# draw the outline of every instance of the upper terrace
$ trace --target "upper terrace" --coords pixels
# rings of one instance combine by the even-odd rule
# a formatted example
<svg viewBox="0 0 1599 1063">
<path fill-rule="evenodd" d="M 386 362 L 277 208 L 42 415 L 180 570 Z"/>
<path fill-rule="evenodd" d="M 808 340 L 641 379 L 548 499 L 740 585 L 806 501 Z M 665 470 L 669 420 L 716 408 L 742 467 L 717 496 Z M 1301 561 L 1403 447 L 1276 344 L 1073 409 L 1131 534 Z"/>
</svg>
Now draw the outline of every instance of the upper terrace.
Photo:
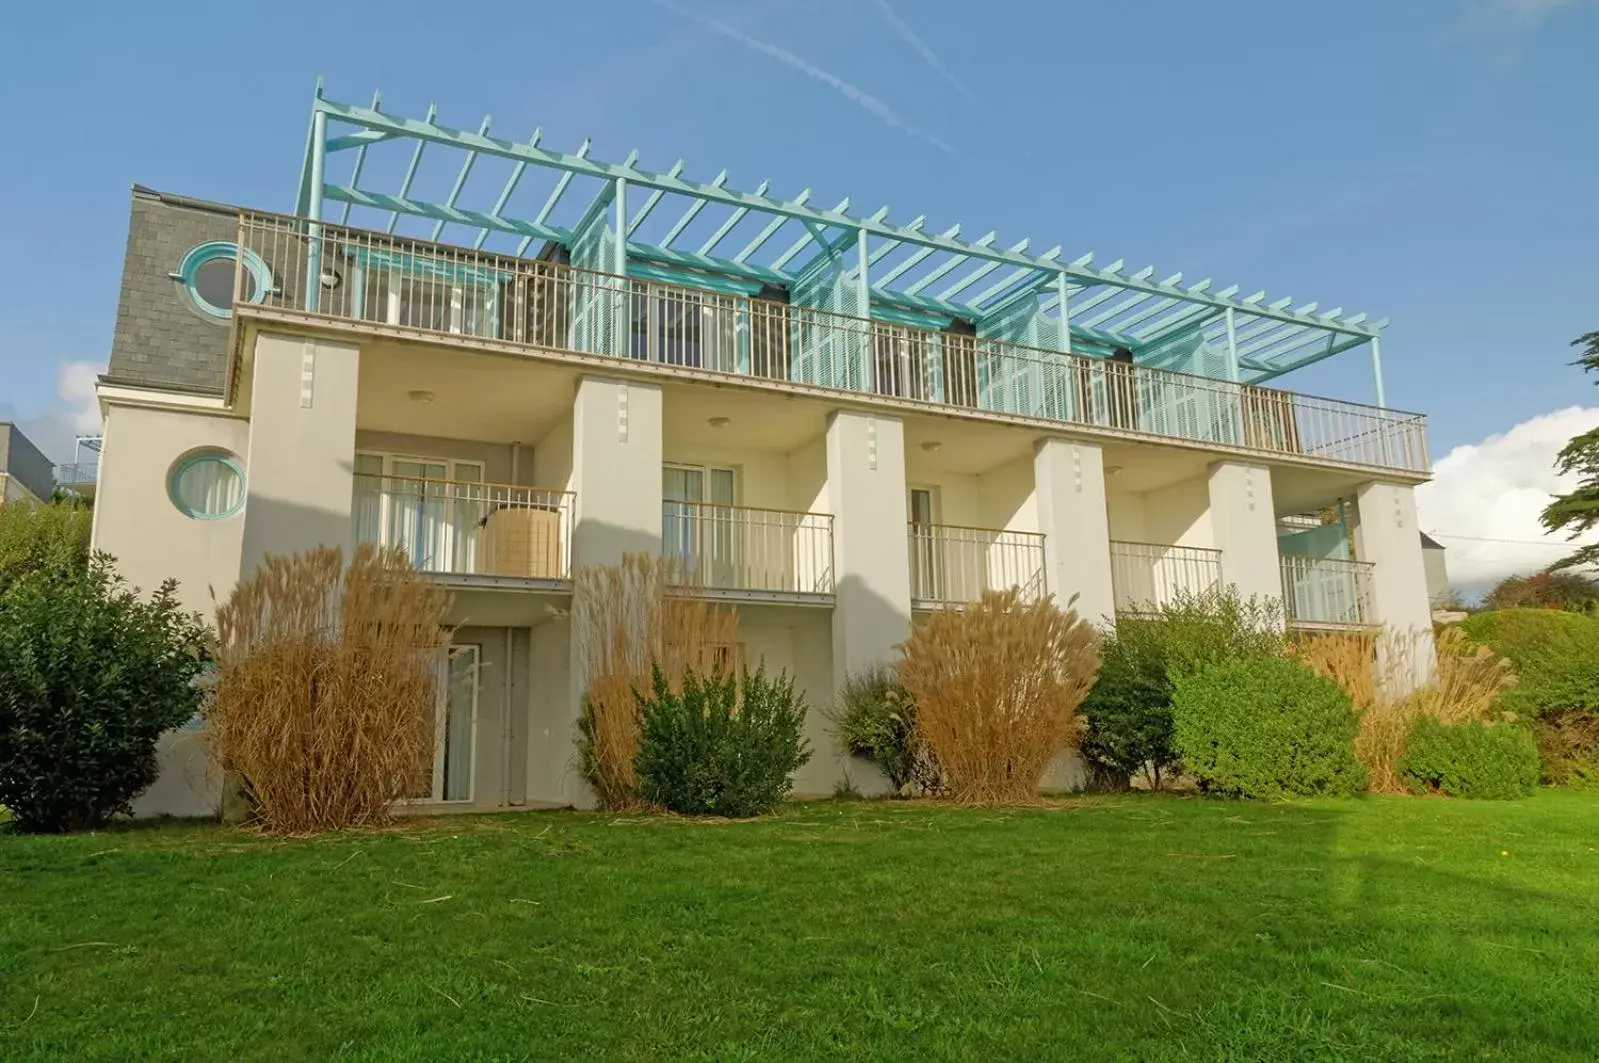
<svg viewBox="0 0 1599 1063">
<path fill-rule="evenodd" d="M 1383 321 L 1199 281 L 1062 257 L 1059 246 L 1035 255 L 1026 239 L 1001 248 L 994 233 L 967 241 L 958 225 L 934 232 L 922 216 L 897 225 L 884 207 L 868 215 L 811 205 L 809 189 L 789 199 L 729 188 L 725 172 L 707 183 L 686 179 L 681 161 L 664 173 L 592 159 L 587 144 L 571 154 L 490 137 L 486 118 L 475 134 L 416 119 L 325 99 L 318 90 L 295 217 L 245 215 L 235 302 L 286 312 L 625 361 L 632 367 L 731 377 L 1073 426 L 1091 433 L 1157 439 L 1424 475 L 1428 467 L 1423 417 L 1383 408 L 1379 345 Z M 1378 405 L 1314 398 L 1262 386 L 1304 366 L 1359 348 L 1368 349 L 1376 374 Z M 448 187 L 429 197 L 423 158 Z M 363 186 L 387 179 L 393 192 Z"/>
</svg>

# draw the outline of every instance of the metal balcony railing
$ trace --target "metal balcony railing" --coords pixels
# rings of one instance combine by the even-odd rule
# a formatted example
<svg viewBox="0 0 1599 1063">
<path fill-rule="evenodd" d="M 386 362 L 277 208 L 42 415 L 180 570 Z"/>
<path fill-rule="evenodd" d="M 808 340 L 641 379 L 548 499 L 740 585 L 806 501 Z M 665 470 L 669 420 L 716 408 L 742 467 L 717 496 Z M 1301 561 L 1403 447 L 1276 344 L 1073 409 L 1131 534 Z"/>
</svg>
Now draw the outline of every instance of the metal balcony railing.
<svg viewBox="0 0 1599 1063">
<path fill-rule="evenodd" d="M 478 482 L 360 474 L 356 475 L 352 514 L 356 541 L 401 547 L 418 570 L 433 574 L 486 576 L 562 580 L 570 578 L 570 551 L 574 496 L 571 492 Z"/>
<path fill-rule="evenodd" d="M 1019 588 L 1027 600 L 1035 600 L 1045 594 L 1044 563 L 1044 536 L 1039 533 L 911 522 L 908 527 L 911 595 L 914 604 L 925 608 L 976 602 L 984 591 Z"/>
<path fill-rule="evenodd" d="M 234 302 L 540 348 L 609 356 L 658 365 L 1091 426 L 1125 435 L 1186 440 L 1238 449 L 1416 472 L 1428 470 L 1424 416 L 999 341 L 871 321 L 783 303 L 581 270 L 560 263 L 501 255 L 285 216 L 243 212 L 240 227 L 241 254 Z"/>
<path fill-rule="evenodd" d="M 663 505 L 663 555 L 685 585 L 710 589 L 785 594 L 828 595 L 834 593 L 832 515 L 699 502 L 665 501 Z"/>
<path fill-rule="evenodd" d="M 1215 549 L 1124 541 L 1111 541 L 1110 550 L 1114 602 L 1116 613 L 1135 616 L 1157 615 L 1163 607 L 1185 597 L 1204 593 L 1221 586 L 1221 552 Z"/>
<path fill-rule="evenodd" d="M 82 463 L 61 464 L 53 466 L 53 479 L 57 486 L 70 489 L 96 485 L 98 474 L 98 462 L 84 462 Z"/>
<path fill-rule="evenodd" d="M 1371 602 L 1371 563 L 1348 560 L 1285 556 L 1281 560 L 1284 609 L 1289 626 L 1347 628 L 1367 626 L 1372 623 Z"/>
</svg>

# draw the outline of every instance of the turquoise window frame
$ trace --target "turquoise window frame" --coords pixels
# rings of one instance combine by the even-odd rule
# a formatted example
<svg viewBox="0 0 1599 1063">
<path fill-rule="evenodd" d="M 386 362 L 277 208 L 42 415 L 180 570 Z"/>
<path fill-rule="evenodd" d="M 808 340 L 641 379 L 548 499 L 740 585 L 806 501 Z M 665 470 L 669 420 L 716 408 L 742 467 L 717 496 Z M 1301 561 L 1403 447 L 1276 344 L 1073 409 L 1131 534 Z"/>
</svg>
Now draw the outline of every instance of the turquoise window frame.
<svg viewBox="0 0 1599 1063">
<path fill-rule="evenodd" d="M 190 454 L 179 460 L 168 477 L 167 485 L 169 500 L 184 515 L 197 520 L 222 520 L 235 516 L 243 509 L 247 493 L 247 483 L 245 471 L 239 460 L 227 453 L 215 451 L 202 451 Z M 232 469 L 239 482 L 238 500 L 227 511 L 215 514 L 194 511 L 183 502 L 177 486 L 184 473 L 198 464 L 215 461 L 222 463 Z"/>
<path fill-rule="evenodd" d="M 230 320 L 233 314 L 232 307 L 217 307 L 201 297 L 195 282 L 200 266 L 215 260 L 224 259 L 242 261 L 254 280 L 254 290 L 248 301 L 254 303 L 263 303 L 272 289 L 273 281 L 271 271 L 259 255 L 230 241 L 210 241 L 192 247 L 185 255 L 177 270 L 169 276 L 181 285 L 191 305 L 204 315 L 217 320 Z"/>
</svg>

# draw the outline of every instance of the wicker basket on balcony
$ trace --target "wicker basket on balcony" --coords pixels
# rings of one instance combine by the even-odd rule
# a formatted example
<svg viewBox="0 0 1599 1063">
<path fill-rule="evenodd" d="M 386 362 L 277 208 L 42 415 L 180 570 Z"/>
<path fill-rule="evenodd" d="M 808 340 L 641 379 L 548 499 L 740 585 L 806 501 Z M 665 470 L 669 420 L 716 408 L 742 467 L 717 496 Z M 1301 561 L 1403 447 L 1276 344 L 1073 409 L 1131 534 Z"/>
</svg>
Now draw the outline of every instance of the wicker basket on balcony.
<svg viewBox="0 0 1599 1063">
<path fill-rule="evenodd" d="M 561 549 L 560 512 L 556 508 L 536 505 L 518 505 L 495 508 L 483 520 L 487 570 L 490 575 L 535 578 L 559 578 L 561 574 Z"/>
</svg>

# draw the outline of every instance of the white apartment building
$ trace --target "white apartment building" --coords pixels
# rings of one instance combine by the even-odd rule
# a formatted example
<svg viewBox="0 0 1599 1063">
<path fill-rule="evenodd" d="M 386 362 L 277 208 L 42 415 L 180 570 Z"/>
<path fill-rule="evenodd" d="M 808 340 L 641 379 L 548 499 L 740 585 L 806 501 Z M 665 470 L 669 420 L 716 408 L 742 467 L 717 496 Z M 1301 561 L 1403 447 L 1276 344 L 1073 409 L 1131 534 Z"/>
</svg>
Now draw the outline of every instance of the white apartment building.
<svg viewBox="0 0 1599 1063">
<path fill-rule="evenodd" d="M 1387 409 L 1381 396 L 1380 321 L 1144 270 L 961 236 L 962 230 L 789 199 L 664 172 L 492 138 L 317 95 L 298 203 L 284 216 L 136 190 L 113 354 L 99 393 L 105 419 L 93 539 L 141 587 L 175 576 L 188 603 L 207 612 L 268 555 L 369 540 L 402 546 L 422 570 L 454 590 L 461 677 L 443 693 L 436 801 L 476 809 L 586 803 L 573 749 L 581 693 L 566 623 L 574 569 L 643 551 L 681 559 L 697 592 L 739 611 L 744 659 L 791 672 L 811 704 L 814 757 L 796 780 L 801 795 L 870 775 L 838 754 L 821 713 L 846 675 L 890 658 L 920 613 L 968 603 L 990 586 L 1052 594 L 1103 624 L 1178 592 L 1223 584 L 1282 600 L 1292 625 L 1427 627 L 1430 612 L 1412 490 L 1429 475 L 1423 416 Z M 1278 380 L 1309 364 L 1359 349 L 1375 368 L 1376 404 L 1310 397 L 1280 388 Z M 142 809 L 192 812 L 210 800 L 191 738 L 168 742 L 169 771 Z"/>
</svg>

